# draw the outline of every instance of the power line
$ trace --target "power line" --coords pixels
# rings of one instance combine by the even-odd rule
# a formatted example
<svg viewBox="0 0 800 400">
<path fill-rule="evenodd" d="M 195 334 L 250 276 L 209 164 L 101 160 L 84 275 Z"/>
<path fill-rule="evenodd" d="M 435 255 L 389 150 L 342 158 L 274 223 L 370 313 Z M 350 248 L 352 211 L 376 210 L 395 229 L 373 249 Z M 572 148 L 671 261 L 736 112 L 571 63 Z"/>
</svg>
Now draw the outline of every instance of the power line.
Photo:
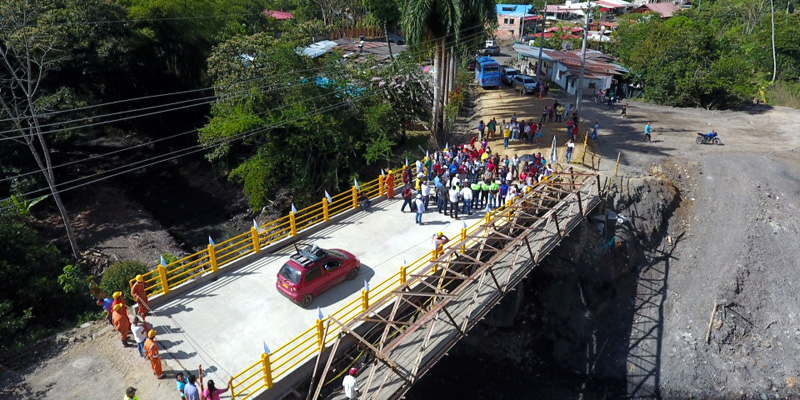
<svg viewBox="0 0 800 400">
<path fill-rule="evenodd" d="M 204 144 L 200 144 L 143 160 L 135 162 L 137 164 L 167 156 L 180 153 L 179 155 L 159 160 L 153 163 L 141 166 L 108 176 L 74 186 L 60 191 L 65 191 L 113 177 L 131 171 L 198 152 L 207 148 L 213 146 L 247 137 L 265 130 L 284 125 L 286 123 L 281 123 L 276 125 L 238 134 L 220 141 Z M 84 177 L 74 179 L 74 180 L 57 184 L 56 187 L 72 183 L 119 169 L 126 166 L 121 166 L 108 171 L 105 171 Z M 265 111 L 265 112 L 274 111 L 296 104 L 331 94 L 331 92 L 323 95 L 301 101 L 302 102 L 291 103 L 275 109 Z M 41 192 L 48 191 L 50 187 L 46 188 L 38 189 L 22 194 L 24 196 Z M 142 146 L 147 144 L 141 144 L 125 149 L 118 150 L 107 154 L 115 153 Z M 37 170 L 16 176 L 18 177 L 35 173 L 42 172 Z M 168 137 L 170 138 L 197 131 L 193 130 Z M 469 36 L 474 36 L 483 35 L 482 31 Z M 67 163 L 72 164 L 87 160 L 89 159 Z M 323 111 L 318 111 L 310 115 L 317 115 Z M 453 44 L 447 47 L 455 48 L 457 44 Z M 350 89 L 345 88 L 339 91 L 345 91 Z M 88 158 L 90 159 L 100 157 L 105 155 Z M 379 91 L 375 91 L 372 95 L 379 93 Z M 339 104 L 347 104 L 347 101 Z M 429 42 L 436 40 L 432 38 Z M 156 141 L 169 139 L 165 138 Z"/>
</svg>

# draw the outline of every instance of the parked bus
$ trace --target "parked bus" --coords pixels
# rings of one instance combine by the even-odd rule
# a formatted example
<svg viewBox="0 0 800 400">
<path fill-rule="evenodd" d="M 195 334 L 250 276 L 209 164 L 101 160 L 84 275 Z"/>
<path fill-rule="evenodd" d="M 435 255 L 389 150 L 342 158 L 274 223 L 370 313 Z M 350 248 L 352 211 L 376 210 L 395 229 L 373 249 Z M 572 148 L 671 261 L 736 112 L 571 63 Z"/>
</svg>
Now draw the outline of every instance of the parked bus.
<svg viewBox="0 0 800 400">
<path fill-rule="evenodd" d="M 481 87 L 488 87 L 495 86 L 499 87 L 501 84 L 500 64 L 490 57 L 485 56 L 476 58 L 475 77 Z"/>
</svg>

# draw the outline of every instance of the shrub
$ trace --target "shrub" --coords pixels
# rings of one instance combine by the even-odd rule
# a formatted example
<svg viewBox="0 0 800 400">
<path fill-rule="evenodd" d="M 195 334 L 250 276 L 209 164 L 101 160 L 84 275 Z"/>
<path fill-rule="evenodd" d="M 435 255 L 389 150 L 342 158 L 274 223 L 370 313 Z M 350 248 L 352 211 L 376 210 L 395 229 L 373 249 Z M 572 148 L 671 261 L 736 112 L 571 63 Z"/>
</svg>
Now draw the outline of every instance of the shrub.
<svg viewBox="0 0 800 400">
<path fill-rule="evenodd" d="M 115 263 L 105 269 L 101 279 L 100 286 L 109 296 L 118 290 L 124 294 L 127 304 L 133 304 L 133 299 L 130 294 L 129 281 L 137 275 L 147 273 L 149 269 L 146 265 L 137 261 L 128 260 Z"/>
</svg>

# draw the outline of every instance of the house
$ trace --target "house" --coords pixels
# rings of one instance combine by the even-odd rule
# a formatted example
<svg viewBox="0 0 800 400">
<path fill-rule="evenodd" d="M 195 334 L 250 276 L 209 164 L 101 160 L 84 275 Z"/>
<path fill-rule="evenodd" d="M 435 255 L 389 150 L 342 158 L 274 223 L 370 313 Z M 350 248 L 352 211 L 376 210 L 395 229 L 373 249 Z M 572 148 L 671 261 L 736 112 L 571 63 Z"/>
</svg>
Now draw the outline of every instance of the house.
<svg viewBox="0 0 800 400">
<path fill-rule="evenodd" d="M 632 12 L 636 13 L 655 14 L 659 15 L 661 18 L 666 19 L 672 17 L 676 11 L 680 10 L 680 7 L 676 4 L 669 2 L 662 3 L 650 3 L 644 4 L 634 9 Z"/>
<path fill-rule="evenodd" d="M 525 35 L 525 28 L 532 28 L 537 20 L 541 18 L 536 12 L 535 8 L 531 5 L 513 4 L 497 4 L 496 9 L 498 26 L 496 33 L 496 37 L 502 39 L 518 39 Z"/>
<path fill-rule="evenodd" d="M 269 18 L 273 18 L 277 20 L 284 20 L 293 19 L 294 17 L 292 13 L 280 11 L 272 10 L 263 10 L 263 15 Z"/>
<path fill-rule="evenodd" d="M 580 50 L 564 51 L 549 49 L 542 49 L 542 73 L 544 77 L 564 89 L 568 95 L 576 95 L 580 72 L 581 56 Z M 611 87 L 623 74 L 628 73 L 627 69 L 613 62 L 613 58 L 601 52 L 594 50 L 587 50 L 585 64 L 583 90 L 585 94 L 590 94 L 599 89 L 605 90 Z M 526 58 L 532 64 L 538 61 L 539 53 L 538 47 L 521 44 L 516 44 L 512 47 L 519 54 L 520 58 Z"/>
</svg>

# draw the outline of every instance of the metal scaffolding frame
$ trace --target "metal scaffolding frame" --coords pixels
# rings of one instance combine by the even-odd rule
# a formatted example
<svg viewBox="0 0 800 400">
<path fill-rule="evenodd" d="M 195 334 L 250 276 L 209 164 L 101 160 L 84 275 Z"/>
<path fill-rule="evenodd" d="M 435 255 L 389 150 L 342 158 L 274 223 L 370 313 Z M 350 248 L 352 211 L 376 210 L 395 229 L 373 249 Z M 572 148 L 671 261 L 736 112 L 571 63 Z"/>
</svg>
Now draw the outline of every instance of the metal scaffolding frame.
<svg viewBox="0 0 800 400">
<path fill-rule="evenodd" d="M 332 350 L 318 356 L 317 367 L 327 353 L 327 361 L 318 379 L 314 379 L 312 399 L 318 399 L 340 343 L 346 339 L 353 340 L 372 354 L 373 362 L 365 367 L 369 374 L 362 384 L 362 399 L 395 399 L 400 397 L 479 321 L 536 265 L 599 203 L 600 180 L 598 174 L 577 172 L 570 168 L 553 176 L 520 199 L 507 205 L 476 231 L 465 237 L 471 246 L 455 246 L 446 250 L 431 262 L 427 273 L 410 274 L 405 284 L 389 295 L 376 302 L 351 322 L 345 324 L 332 317 L 327 321 L 326 334 L 331 324 L 341 325 L 341 333 L 334 342 Z M 355 328 L 364 323 L 377 325 L 380 337 L 366 338 L 356 333 Z"/>
</svg>

